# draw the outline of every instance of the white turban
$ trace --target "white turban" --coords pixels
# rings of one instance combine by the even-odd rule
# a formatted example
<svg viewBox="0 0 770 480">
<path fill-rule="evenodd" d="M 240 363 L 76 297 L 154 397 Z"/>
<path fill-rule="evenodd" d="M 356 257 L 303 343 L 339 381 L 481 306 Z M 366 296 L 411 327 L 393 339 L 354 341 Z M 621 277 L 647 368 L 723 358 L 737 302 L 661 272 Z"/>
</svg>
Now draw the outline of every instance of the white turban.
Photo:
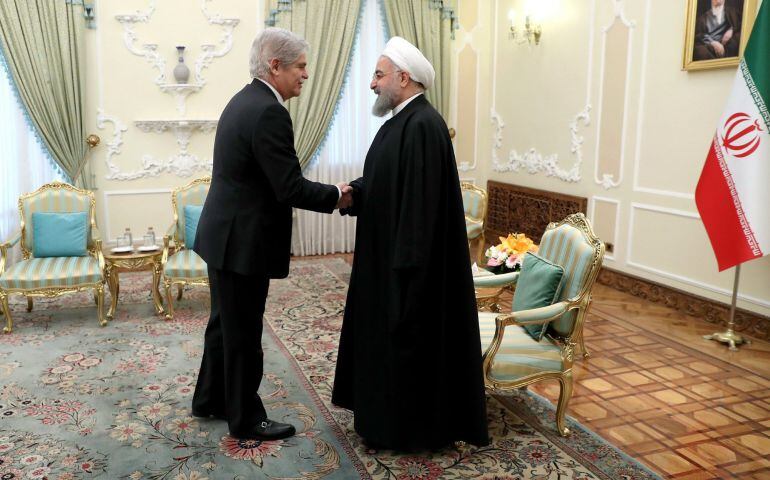
<svg viewBox="0 0 770 480">
<path fill-rule="evenodd" d="M 410 78 L 422 84 L 426 90 L 432 87 L 435 77 L 435 71 L 433 67 L 417 47 L 401 37 L 393 36 L 387 43 L 381 55 L 388 57 L 399 69 L 409 72 Z"/>
</svg>

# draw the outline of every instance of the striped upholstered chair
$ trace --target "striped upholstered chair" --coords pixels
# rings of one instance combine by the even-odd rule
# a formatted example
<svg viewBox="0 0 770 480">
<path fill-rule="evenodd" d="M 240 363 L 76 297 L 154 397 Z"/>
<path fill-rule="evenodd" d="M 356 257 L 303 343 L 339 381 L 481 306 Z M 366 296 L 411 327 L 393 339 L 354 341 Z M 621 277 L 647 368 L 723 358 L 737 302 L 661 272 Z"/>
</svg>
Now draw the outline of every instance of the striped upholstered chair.
<svg viewBox="0 0 770 480">
<path fill-rule="evenodd" d="M 523 388 L 530 384 L 544 380 L 559 380 L 561 388 L 556 417 L 558 431 L 565 436 L 569 434 L 569 430 L 563 422 L 573 386 L 572 369 L 575 347 L 579 344 L 587 357 L 582 335 L 584 320 L 590 303 L 592 287 L 598 275 L 604 255 L 604 244 L 595 236 L 588 221 L 581 212 L 569 216 L 561 222 L 549 224 L 542 238 L 539 249 L 539 256 L 554 264 L 559 265 L 565 269 L 555 303 L 544 307 L 518 311 L 503 315 L 479 311 L 479 317 L 484 360 L 483 365 L 485 383 L 488 390 L 501 391 Z M 538 342 L 524 330 L 524 325 L 547 325 L 546 335 Z"/>
<path fill-rule="evenodd" d="M 191 249 L 194 238 L 186 238 L 185 231 L 185 206 L 203 206 L 210 187 L 211 177 L 202 177 L 172 191 L 172 205 L 174 221 L 164 237 L 164 249 L 162 257 L 163 275 L 163 282 L 167 301 L 166 320 L 173 320 L 174 310 L 171 292 L 171 286 L 176 284 L 178 290 L 177 301 L 181 300 L 184 285 L 203 285 L 208 286 L 209 282 L 206 263 Z"/>
<path fill-rule="evenodd" d="M 484 251 L 484 223 L 487 211 L 488 198 L 486 190 L 467 182 L 461 182 L 462 197 L 464 209 L 467 235 L 469 248 L 473 242 L 478 242 L 477 248 L 478 252 L 477 256 L 480 262 Z"/>
<path fill-rule="evenodd" d="M 93 192 L 79 189 L 66 183 L 54 182 L 44 185 L 35 191 L 21 196 L 18 203 L 20 218 L 20 230 L 11 236 L 10 240 L 0 244 L 0 301 L 6 320 L 5 333 L 11 333 L 13 325 L 7 297 L 12 294 L 24 295 L 27 299 L 27 311 L 31 311 L 33 306 L 32 297 L 55 297 L 68 293 L 93 289 L 97 307 L 99 324 L 103 326 L 107 323 L 103 312 L 105 277 L 101 238 L 95 222 L 95 198 Z M 35 245 L 33 216 L 35 212 L 48 213 L 86 213 L 85 256 L 71 256 L 67 257 L 47 256 L 34 257 Z M 6 268 L 8 250 L 20 242 L 22 260 Z"/>
</svg>

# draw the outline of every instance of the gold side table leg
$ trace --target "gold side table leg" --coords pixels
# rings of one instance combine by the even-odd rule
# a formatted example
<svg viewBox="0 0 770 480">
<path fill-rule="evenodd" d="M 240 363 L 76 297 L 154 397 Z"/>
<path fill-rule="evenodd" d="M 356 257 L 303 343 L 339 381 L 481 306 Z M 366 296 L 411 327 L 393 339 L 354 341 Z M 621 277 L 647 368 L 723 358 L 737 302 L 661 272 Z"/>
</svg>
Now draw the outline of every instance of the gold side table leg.
<svg viewBox="0 0 770 480">
<path fill-rule="evenodd" d="M 159 286 L 161 274 L 161 265 L 159 261 L 153 263 L 153 267 L 152 274 L 153 272 L 152 294 L 155 307 L 158 315 L 164 315 L 164 309 L 162 305 L 162 300 L 159 291 Z"/>
</svg>

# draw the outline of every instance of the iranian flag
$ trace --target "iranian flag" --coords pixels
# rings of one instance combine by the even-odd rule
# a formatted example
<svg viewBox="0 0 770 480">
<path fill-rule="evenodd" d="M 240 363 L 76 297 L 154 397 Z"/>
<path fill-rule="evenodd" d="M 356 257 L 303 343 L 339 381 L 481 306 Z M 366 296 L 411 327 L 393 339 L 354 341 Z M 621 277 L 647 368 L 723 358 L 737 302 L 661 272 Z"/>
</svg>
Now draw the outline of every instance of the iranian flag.
<svg viewBox="0 0 770 480">
<path fill-rule="evenodd" d="M 715 253 L 720 271 L 770 253 L 770 114 L 767 109 L 770 104 L 770 1 L 766 0 L 762 4 L 738 70 L 731 93 L 715 134 L 695 192 L 695 201 Z"/>
</svg>

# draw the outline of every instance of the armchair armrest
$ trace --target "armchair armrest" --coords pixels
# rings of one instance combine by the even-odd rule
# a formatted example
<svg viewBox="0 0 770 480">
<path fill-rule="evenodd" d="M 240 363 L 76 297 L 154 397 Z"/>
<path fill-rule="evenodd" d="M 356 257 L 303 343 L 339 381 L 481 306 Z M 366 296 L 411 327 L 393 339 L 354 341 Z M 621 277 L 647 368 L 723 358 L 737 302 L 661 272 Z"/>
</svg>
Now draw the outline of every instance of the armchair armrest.
<svg viewBox="0 0 770 480">
<path fill-rule="evenodd" d="M 92 223 L 90 226 L 90 234 L 94 247 L 93 253 L 99 264 L 101 270 L 104 271 L 105 266 L 105 262 L 102 250 L 102 239 L 101 234 L 96 225 Z"/>
<path fill-rule="evenodd" d="M 516 284 L 520 272 L 510 272 L 504 274 L 484 276 L 477 276 L 473 278 L 474 287 L 479 288 L 502 287 Z"/>
<path fill-rule="evenodd" d="M 101 241 L 102 239 L 101 234 L 97 226 L 92 224 L 91 227 L 91 240 L 95 242 L 98 241 L 102 242 Z"/>
<path fill-rule="evenodd" d="M 505 315 L 501 315 L 496 318 L 496 323 L 503 326 L 514 325 L 530 325 L 545 324 L 559 318 L 567 312 L 572 304 L 567 301 L 563 301 L 544 307 L 520 311 Z"/>
<path fill-rule="evenodd" d="M 20 230 L 11 235 L 10 239 L 0 244 L 0 276 L 4 272 L 5 264 L 7 259 L 7 255 L 8 249 L 13 247 L 20 241 L 21 237 L 21 232 Z"/>
</svg>

